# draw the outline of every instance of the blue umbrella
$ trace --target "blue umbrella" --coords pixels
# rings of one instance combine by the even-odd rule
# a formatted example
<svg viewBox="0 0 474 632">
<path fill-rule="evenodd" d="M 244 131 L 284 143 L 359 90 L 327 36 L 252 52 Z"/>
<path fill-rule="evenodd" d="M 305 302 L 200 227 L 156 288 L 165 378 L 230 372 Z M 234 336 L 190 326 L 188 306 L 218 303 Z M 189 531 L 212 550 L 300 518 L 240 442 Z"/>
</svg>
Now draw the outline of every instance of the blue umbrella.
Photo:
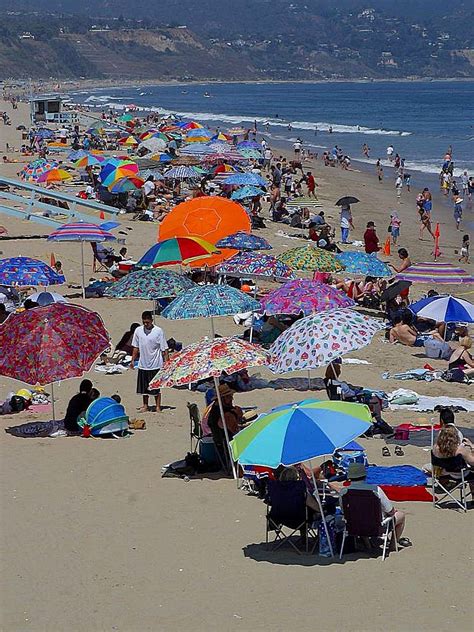
<svg viewBox="0 0 474 632">
<path fill-rule="evenodd" d="M 40 128 L 34 132 L 34 135 L 43 139 L 50 139 L 54 138 L 55 134 L 52 130 L 45 128 Z"/>
<path fill-rule="evenodd" d="M 213 317 L 227 316 L 243 312 L 252 312 L 260 310 L 260 305 L 257 301 L 238 290 L 227 285 L 207 285 L 192 288 L 184 292 L 168 305 L 163 311 L 161 315 L 166 318 L 175 320 L 186 319 L 192 319 L 202 317 L 210 317 L 212 333 L 214 337 Z"/>
<path fill-rule="evenodd" d="M 385 263 L 379 260 L 375 253 L 370 254 L 354 251 L 349 251 L 335 255 L 339 261 L 345 268 L 345 272 L 355 274 L 366 275 L 377 277 L 386 277 L 393 276 L 393 270 Z"/>
<path fill-rule="evenodd" d="M 229 185 L 236 185 L 240 186 L 247 185 L 251 185 L 256 187 L 263 186 L 267 186 L 268 182 L 264 178 L 257 174 L 245 172 L 246 173 L 235 173 L 230 175 L 224 180 L 224 184 Z"/>
<path fill-rule="evenodd" d="M 21 256 L 0 260 L 0 283 L 9 286 L 15 285 L 19 286 L 38 285 L 47 286 L 65 283 L 65 279 L 63 275 L 59 275 L 55 270 L 42 261 L 26 257 Z"/>
<path fill-rule="evenodd" d="M 261 149 L 261 145 L 255 141 L 251 141 L 245 140 L 243 141 L 242 141 L 237 144 L 237 148 L 242 149 L 248 148 L 249 149 Z"/>
<path fill-rule="evenodd" d="M 164 173 L 164 177 L 167 178 L 184 180 L 185 179 L 194 179 L 199 178 L 199 174 L 194 168 L 185 166 L 177 166 Z"/>
<path fill-rule="evenodd" d="M 231 199 L 235 200 L 239 200 L 248 198 L 252 198 L 256 196 L 262 195 L 266 192 L 254 186 L 249 186 L 247 185 L 239 189 L 231 194 Z"/>
<path fill-rule="evenodd" d="M 410 305 L 409 309 L 419 317 L 430 319 L 439 322 L 459 322 L 474 323 L 474 305 L 466 300 L 450 296 L 434 296 L 434 297 L 422 299 Z"/>
<path fill-rule="evenodd" d="M 273 249 L 271 245 L 265 238 L 252 234 L 246 233 L 242 231 L 239 231 L 220 240 L 216 243 L 216 248 L 225 248 L 236 249 L 242 251 L 265 250 Z"/>
<path fill-rule="evenodd" d="M 41 306 L 49 305 L 55 303 L 68 303 L 67 299 L 63 296 L 57 293 L 53 292 L 48 292 L 44 291 L 35 293 L 29 296 L 28 299 L 37 303 Z"/>
</svg>

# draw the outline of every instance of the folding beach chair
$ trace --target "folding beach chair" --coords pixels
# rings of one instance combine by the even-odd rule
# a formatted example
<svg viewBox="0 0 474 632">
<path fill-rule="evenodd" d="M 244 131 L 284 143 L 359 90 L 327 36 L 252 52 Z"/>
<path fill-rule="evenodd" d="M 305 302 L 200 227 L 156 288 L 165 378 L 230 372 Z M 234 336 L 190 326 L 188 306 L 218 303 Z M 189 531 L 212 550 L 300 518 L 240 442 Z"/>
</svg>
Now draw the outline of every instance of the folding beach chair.
<svg viewBox="0 0 474 632">
<path fill-rule="evenodd" d="M 395 520 L 393 516 L 383 517 L 381 502 L 374 490 L 370 489 L 353 489 L 349 488 L 346 493 L 342 496 L 342 506 L 344 521 L 344 528 L 339 558 L 341 559 L 343 554 L 345 541 L 347 536 L 367 538 L 375 537 L 383 539 L 383 543 L 382 562 L 386 557 L 389 543 L 392 538 L 398 552 L 398 548 L 395 531 Z"/>
<path fill-rule="evenodd" d="M 93 273 L 102 272 L 109 272 L 109 270 L 105 264 L 104 260 L 100 256 L 97 249 L 97 245 L 95 242 L 91 242 L 91 245 L 93 253 Z"/>
<path fill-rule="evenodd" d="M 187 405 L 189 414 L 190 422 L 190 451 L 193 452 L 198 450 L 199 444 L 203 436 L 202 431 L 200 414 L 199 409 L 196 403 L 187 402 Z"/>
<path fill-rule="evenodd" d="M 433 506 L 442 508 L 443 501 L 449 497 L 456 505 L 465 512 L 467 511 L 467 496 L 471 494 L 469 481 L 474 475 L 471 469 L 467 467 L 465 462 L 461 455 L 445 458 L 436 457 L 431 451 L 431 466 L 432 471 L 431 476 L 432 486 Z M 459 493 L 459 498 L 454 495 Z M 441 495 L 437 499 L 436 494 Z"/>
<path fill-rule="evenodd" d="M 267 485 L 266 543 L 266 547 L 277 551 L 284 543 L 288 542 L 299 555 L 303 552 L 293 540 L 295 533 L 300 532 L 304 545 L 304 549 L 306 553 L 314 551 L 316 545 L 317 531 L 311 527 L 311 520 L 306 502 L 306 487 L 304 481 L 278 481 L 268 480 Z M 309 551 L 309 539 L 310 535 L 316 541 Z M 271 543 L 269 537 L 270 532 L 274 532 L 275 537 Z"/>
</svg>

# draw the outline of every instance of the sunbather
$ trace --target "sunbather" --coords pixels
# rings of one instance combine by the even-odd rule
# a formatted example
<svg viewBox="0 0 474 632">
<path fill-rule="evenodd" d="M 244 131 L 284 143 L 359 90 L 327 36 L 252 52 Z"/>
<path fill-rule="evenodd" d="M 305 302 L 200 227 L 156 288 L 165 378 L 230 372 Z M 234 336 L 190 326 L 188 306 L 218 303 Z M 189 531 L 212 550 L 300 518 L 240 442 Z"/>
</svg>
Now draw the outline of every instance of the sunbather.
<svg viewBox="0 0 474 632">
<path fill-rule="evenodd" d="M 469 351 L 472 346 L 472 339 L 468 336 L 464 336 L 459 341 L 459 346 L 453 352 L 449 360 L 448 370 L 458 369 L 462 371 L 466 377 L 474 376 L 474 360 Z"/>
<path fill-rule="evenodd" d="M 457 428 L 453 425 L 447 425 L 441 429 L 436 444 L 433 446 L 432 453 L 434 457 L 444 460 L 444 472 L 452 478 L 461 478 L 460 470 L 464 468 L 474 468 L 474 452 L 471 446 L 464 444 L 460 439 Z M 474 492 L 474 471 L 470 470 L 464 478 L 468 481 L 472 495 Z"/>
<path fill-rule="evenodd" d="M 412 347 L 423 347 L 426 340 L 431 339 L 435 339 L 444 342 L 442 338 L 437 331 L 433 331 L 421 334 L 416 330 L 412 323 L 412 317 L 410 312 L 406 312 L 401 316 L 397 316 L 394 320 L 394 325 L 391 329 L 389 338 L 391 343 L 399 342 L 402 344 Z"/>
</svg>

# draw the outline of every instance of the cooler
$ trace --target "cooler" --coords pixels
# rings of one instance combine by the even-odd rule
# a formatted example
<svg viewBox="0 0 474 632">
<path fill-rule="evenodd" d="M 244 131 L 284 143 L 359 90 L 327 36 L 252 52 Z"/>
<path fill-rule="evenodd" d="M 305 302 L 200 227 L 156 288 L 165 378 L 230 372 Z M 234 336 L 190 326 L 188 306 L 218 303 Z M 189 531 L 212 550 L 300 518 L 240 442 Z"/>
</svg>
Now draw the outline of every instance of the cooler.
<svg viewBox="0 0 474 632">
<path fill-rule="evenodd" d="M 212 436 L 206 436 L 201 439 L 199 446 L 199 450 L 200 456 L 207 464 L 211 465 L 218 464 L 219 462 L 213 438 Z"/>
</svg>

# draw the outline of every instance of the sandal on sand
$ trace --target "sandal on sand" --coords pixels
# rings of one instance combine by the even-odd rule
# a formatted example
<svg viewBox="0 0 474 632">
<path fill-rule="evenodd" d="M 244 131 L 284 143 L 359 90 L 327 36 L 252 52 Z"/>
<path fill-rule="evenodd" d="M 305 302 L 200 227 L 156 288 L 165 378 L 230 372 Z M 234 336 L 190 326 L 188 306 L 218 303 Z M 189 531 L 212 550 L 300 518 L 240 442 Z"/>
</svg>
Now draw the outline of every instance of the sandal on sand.
<svg viewBox="0 0 474 632">
<path fill-rule="evenodd" d="M 401 537 L 398 541 L 397 543 L 400 547 L 405 548 L 412 546 L 412 542 L 406 537 Z"/>
<path fill-rule="evenodd" d="M 146 424 L 145 420 L 136 418 L 129 421 L 129 428 L 133 430 L 146 430 Z"/>
<path fill-rule="evenodd" d="M 389 448 L 386 446 L 382 448 L 382 456 L 387 457 L 391 456 L 391 454 Z"/>
<path fill-rule="evenodd" d="M 404 452 L 401 446 L 397 445 L 395 448 L 395 455 L 400 456 L 404 456 Z"/>
</svg>

